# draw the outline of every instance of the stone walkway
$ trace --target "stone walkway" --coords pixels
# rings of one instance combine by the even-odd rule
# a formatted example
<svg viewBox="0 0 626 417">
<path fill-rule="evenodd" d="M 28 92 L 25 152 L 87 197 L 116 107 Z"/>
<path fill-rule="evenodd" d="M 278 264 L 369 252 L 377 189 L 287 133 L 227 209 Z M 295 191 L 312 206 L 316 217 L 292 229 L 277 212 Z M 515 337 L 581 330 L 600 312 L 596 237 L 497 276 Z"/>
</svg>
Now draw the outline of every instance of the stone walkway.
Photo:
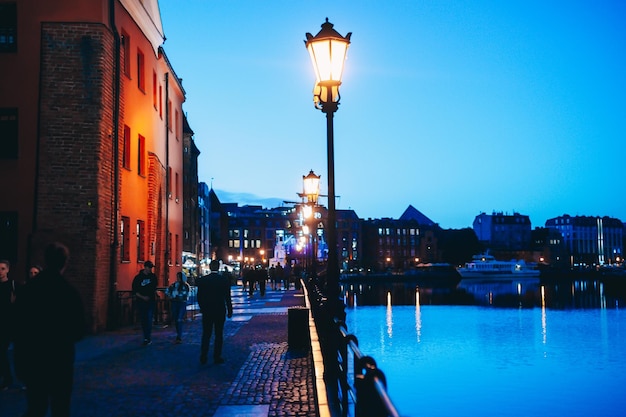
<svg viewBox="0 0 626 417">
<path fill-rule="evenodd" d="M 264 297 L 260 297 L 258 290 L 252 298 L 239 287 L 232 287 L 234 317 L 227 320 L 225 328 L 224 357 L 227 363 L 200 365 L 199 356 L 201 329 L 200 317 L 187 322 L 182 345 L 174 344 L 174 327 L 155 327 L 152 346 L 142 347 L 139 327 L 129 328 L 88 337 L 78 343 L 72 410 L 72 416 L 99 417 L 149 416 L 248 417 L 313 417 L 317 415 L 314 386 L 315 382 L 311 352 L 288 349 L 288 308 L 305 306 L 302 291 L 274 291 L 270 289 Z M 25 409 L 25 391 L 16 387 L 8 391 L 0 392 L 0 417 L 19 417 Z"/>
</svg>

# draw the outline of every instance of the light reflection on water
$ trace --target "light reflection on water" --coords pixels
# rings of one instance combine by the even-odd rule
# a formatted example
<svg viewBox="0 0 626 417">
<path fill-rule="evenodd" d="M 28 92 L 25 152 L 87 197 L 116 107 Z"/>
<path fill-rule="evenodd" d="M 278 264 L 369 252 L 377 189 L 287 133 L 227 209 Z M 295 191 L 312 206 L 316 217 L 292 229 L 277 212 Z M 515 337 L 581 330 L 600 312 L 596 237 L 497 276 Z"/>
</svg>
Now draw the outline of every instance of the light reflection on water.
<svg viewBox="0 0 626 417">
<path fill-rule="evenodd" d="M 414 305 L 393 305 L 346 307 L 348 331 L 358 336 L 360 351 L 373 357 L 386 376 L 391 397 L 403 416 L 586 416 L 613 416 L 626 415 L 626 398 L 622 395 L 626 381 L 626 312 L 617 308 L 559 309 L 546 308 L 545 302 L 538 308 L 497 308 L 481 306 L 421 305 L 418 292 Z"/>
</svg>

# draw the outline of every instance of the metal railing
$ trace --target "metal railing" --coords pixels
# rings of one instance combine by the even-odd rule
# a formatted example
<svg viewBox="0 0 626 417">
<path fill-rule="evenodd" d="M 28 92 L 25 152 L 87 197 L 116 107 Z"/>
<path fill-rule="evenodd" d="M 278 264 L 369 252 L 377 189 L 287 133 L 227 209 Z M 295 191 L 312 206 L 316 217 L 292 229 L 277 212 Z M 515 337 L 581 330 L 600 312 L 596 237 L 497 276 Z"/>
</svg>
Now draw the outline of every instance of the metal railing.
<svg viewBox="0 0 626 417">
<path fill-rule="evenodd" d="M 400 415 L 388 394 L 385 374 L 378 368 L 374 359 L 363 354 L 358 347 L 358 340 L 355 335 L 347 333 L 347 329 L 344 323 L 336 321 L 341 340 L 337 356 L 339 372 L 338 384 L 339 388 L 339 399 L 343 416 L 348 415 L 351 401 L 354 405 L 354 413 L 355 417 L 380 416 L 400 417 Z"/>
<path fill-rule="evenodd" d="M 137 312 L 132 291 L 117 291 L 115 310 L 115 322 L 118 327 L 122 327 L 132 325 L 138 322 Z M 170 301 L 165 295 L 166 288 L 158 288 L 153 321 L 154 325 L 168 325 L 172 324 L 171 315 L 171 308 Z M 199 310 L 197 302 L 197 287 L 192 285 L 187 305 L 187 311 L 186 320 L 194 320 L 198 314 Z"/>
<path fill-rule="evenodd" d="M 324 364 L 324 375 L 329 403 L 333 404 L 336 412 L 343 417 L 350 415 L 357 417 L 396 417 L 400 416 L 388 393 L 385 374 L 377 367 L 375 360 L 371 357 L 364 355 L 359 349 L 357 336 L 347 333 L 347 327 L 344 322 L 335 318 L 329 313 L 333 307 L 315 282 L 309 281 L 307 285 L 311 309 L 319 337 Z"/>
</svg>

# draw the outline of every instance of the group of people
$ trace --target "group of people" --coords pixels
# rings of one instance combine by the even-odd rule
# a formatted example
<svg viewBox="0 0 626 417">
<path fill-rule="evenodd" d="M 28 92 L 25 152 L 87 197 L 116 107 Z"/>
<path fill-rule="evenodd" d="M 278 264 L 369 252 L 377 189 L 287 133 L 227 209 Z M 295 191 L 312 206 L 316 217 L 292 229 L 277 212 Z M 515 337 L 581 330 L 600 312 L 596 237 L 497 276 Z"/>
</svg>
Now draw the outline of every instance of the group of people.
<svg viewBox="0 0 626 417">
<path fill-rule="evenodd" d="M 291 265 L 286 261 L 284 267 L 279 263 L 272 265 L 268 268 L 264 268 L 260 264 L 255 267 L 248 266 L 244 267 L 242 274 L 242 283 L 244 291 L 247 289 L 251 297 L 253 295 L 257 284 L 258 284 L 261 296 L 265 296 L 267 282 L 270 282 L 273 290 L 288 290 L 292 281 L 297 286 L 297 281 L 293 279 Z"/>
<path fill-rule="evenodd" d="M 23 383 L 23 387 L 26 391 L 27 407 L 24 417 L 45 416 L 49 407 L 53 416 L 69 416 L 71 392 L 73 386 L 75 343 L 83 337 L 85 332 L 85 317 L 82 301 L 78 292 L 64 277 L 70 254 L 68 248 L 61 243 L 56 242 L 47 246 L 44 253 L 45 267 L 34 266 L 29 269 L 29 278 L 23 283 L 19 284 L 9 277 L 10 261 L 0 259 L 0 377 L 2 378 L 0 388 L 5 390 L 11 388 L 16 379 Z M 8 352 L 11 343 L 13 343 L 15 379 L 11 369 Z"/>
<path fill-rule="evenodd" d="M 213 361 L 217 364 L 225 363 L 222 356 L 223 342 L 223 333 L 226 317 L 231 318 L 233 313 L 232 302 L 230 292 L 230 281 L 227 276 L 219 272 L 220 262 L 214 259 L 209 265 L 210 273 L 196 279 L 197 299 L 202 316 L 202 333 L 200 353 L 200 364 L 206 364 L 208 360 L 209 347 L 211 338 L 214 332 Z M 142 270 L 133 278 L 132 288 L 141 322 L 144 347 L 152 343 L 151 337 L 153 318 L 156 303 L 157 277 L 152 271 L 154 264 L 150 261 L 145 261 Z M 175 343 L 182 344 L 183 328 L 190 289 L 184 273 L 178 271 L 176 281 L 167 288 L 165 293 L 171 301 L 172 318 L 175 322 L 176 337 Z"/>
</svg>

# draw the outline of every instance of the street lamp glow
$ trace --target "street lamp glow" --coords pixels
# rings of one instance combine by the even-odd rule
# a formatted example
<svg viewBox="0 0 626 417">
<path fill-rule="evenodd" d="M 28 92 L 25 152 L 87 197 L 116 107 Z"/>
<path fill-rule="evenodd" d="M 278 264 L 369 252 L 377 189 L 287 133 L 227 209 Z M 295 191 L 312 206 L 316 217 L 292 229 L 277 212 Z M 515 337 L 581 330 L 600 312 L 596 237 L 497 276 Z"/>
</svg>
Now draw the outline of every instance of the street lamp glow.
<svg viewBox="0 0 626 417">
<path fill-rule="evenodd" d="M 305 33 L 306 39 L 305 44 L 309 53 L 316 77 L 316 82 L 314 90 L 314 100 L 316 104 L 322 103 L 337 103 L 339 100 L 339 87 L 341 83 L 347 51 L 350 42 L 351 32 L 344 37 L 340 35 L 337 31 L 333 29 L 333 25 L 327 19 L 321 26 L 322 28 L 318 34 L 314 36 L 309 33 Z"/>
<path fill-rule="evenodd" d="M 316 204 L 319 196 L 320 182 L 321 176 L 316 175 L 311 169 L 309 174 L 303 177 L 303 191 L 302 196 L 307 198 L 307 202 Z"/>
<path fill-rule="evenodd" d="M 302 214 L 305 219 L 308 219 L 312 217 L 313 213 L 313 207 L 309 205 L 304 205 L 302 208 Z"/>
</svg>

